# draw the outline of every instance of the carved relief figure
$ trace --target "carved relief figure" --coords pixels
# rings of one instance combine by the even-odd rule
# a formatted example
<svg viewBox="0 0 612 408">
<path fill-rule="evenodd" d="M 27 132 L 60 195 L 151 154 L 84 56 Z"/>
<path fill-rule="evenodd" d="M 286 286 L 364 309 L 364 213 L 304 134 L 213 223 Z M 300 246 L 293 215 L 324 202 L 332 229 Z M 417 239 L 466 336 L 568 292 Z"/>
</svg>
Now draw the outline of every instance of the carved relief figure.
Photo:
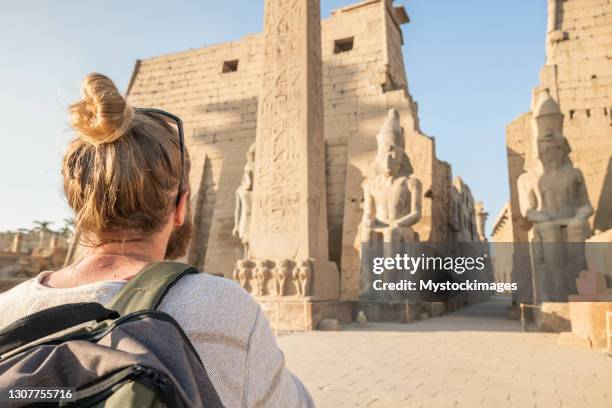
<svg viewBox="0 0 612 408">
<path fill-rule="evenodd" d="M 256 260 L 255 275 L 256 285 L 255 296 L 262 296 L 266 294 L 266 284 L 270 276 L 270 268 L 269 261 L 265 260 Z"/>
<path fill-rule="evenodd" d="M 291 263 L 288 259 L 284 259 L 276 262 L 276 267 L 274 271 L 274 275 L 276 294 L 278 296 L 285 296 L 285 283 L 287 279 L 291 276 Z"/>
<path fill-rule="evenodd" d="M 489 213 L 485 211 L 483 202 L 479 202 L 475 204 L 476 219 L 476 223 L 477 233 L 479 240 L 483 242 L 487 241 L 486 232 L 486 221 L 489 215 Z"/>
<path fill-rule="evenodd" d="M 421 183 L 413 174 L 413 170 L 409 159 L 404 150 L 404 142 L 403 131 L 399 122 L 399 113 L 394 109 L 390 109 L 387 119 L 377 136 L 376 172 L 374 176 L 367 179 L 363 184 L 364 194 L 364 212 L 362 222 L 362 242 L 370 242 L 375 234 L 381 234 L 385 242 L 414 241 L 414 233 L 411 227 L 421 219 Z"/>
<path fill-rule="evenodd" d="M 249 234 L 252 206 L 253 185 L 254 179 L 255 144 L 252 144 L 247 153 L 247 162 L 245 166 L 241 184 L 236 192 L 236 201 L 234 218 L 235 224 L 232 233 L 235 237 L 239 238 L 244 247 L 244 259 L 247 259 L 249 246 Z"/>
<path fill-rule="evenodd" d="M 523 216 L 533 224 L 530 234 L 533 279 L 534 283 L 534 301 L 539 302 L 549 300 L 560 301 L 566 299 L 568 294 L 576 293 L 576 280 L 579 272 L 585 268 L 584 245 L 567 243 L 583 243 L 591 234 L 588 218 L 594 213 L 589 200 L 582 172 L 574 167 L 569 156 L 571 149 L 567 140 L 563 135 L 563 116 L 558 105 L 546 90 L 540 94 L 533 108 L 532 123 L 535 159 L 535 165 L 520 176 L 518 182 L 520 209 Z"/>
<path fill-rule="evenodd" d="M 251 276 L 251 269 L 249 265 L 249 261 L 243 260 L 239 260 L 234 271 L 233 275 L 233 279 L 237 281 L 243 289 L 247 290 L 247 283 Z"/>
<path fill-rule="evenodd" d="M 297 266 L 294 269 L 292 275 L 297 294 L 302 297 L 310 295 L 310 291 L 312 272 L 311 260 L 307 259 L 299 262 Z"/>
</svg>

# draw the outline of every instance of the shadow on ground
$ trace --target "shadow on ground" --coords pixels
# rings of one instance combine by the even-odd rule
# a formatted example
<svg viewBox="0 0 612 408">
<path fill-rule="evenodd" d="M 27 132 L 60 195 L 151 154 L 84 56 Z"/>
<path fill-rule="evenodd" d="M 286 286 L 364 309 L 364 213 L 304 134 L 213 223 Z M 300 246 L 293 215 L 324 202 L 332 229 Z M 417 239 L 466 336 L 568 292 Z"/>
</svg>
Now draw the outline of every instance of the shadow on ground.
<svg viewBox="0 0 612 408">
<path fill-rule="evenodd" d="M 438 317 L 422 320 L 407 324 L 395 323 L 383 323 L 369 322 L 367 328 L 359 328 L 355 324 L 342 326 L 343 331 L 354 331 L 359 332 L 378 331 L 401 332 L 431 332 L 446 331 L 450 332 L 463 331 L 513 332 L 522 332 L 519 321 L 508 320 L 507 315 L 507 309 L 511 302 L 510 297 L 494 297 L 490 300 L 479 304 L 471 305 L 457 311 Z"/>
</svg>

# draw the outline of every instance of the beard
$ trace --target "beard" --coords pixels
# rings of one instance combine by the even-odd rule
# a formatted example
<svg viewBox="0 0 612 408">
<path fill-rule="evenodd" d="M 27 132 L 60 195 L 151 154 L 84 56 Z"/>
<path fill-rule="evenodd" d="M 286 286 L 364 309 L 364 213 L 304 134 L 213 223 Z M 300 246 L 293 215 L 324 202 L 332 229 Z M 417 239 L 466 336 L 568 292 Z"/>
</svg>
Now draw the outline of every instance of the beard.
<svg viewBox="0 0 612 408">
<path fill-rule="evenodd" d="M 187 202 L 187 208 L 183 224 L 175 229 L 171 234 L 169 238 L 166 250 L 165 259 L 170 260 L 175 260 L 185 255 L 192 233 L 192 229 L 191 206 L 189 202 Z"/>
</svg>

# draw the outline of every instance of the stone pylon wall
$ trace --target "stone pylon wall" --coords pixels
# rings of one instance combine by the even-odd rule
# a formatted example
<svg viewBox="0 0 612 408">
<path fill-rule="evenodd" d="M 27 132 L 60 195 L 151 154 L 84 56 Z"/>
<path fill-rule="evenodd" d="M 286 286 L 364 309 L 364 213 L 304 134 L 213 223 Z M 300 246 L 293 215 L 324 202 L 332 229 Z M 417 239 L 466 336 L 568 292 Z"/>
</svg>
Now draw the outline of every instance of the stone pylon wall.
<svg viewBox="0 0 612 408">
<path fill-rule="evenodd" d="M 612 3 L 608 0 L 548 0 L 549 19 L 546 40 L 546 62 L 540 73 L 541 85 L 536 90 L 548 88 L 552 97 L 558 101 L 564 116 L 564 133 L 572 149 L 570 156 L 575 166 L 581 170 L 586 181 L 590 202 L 596 210 L 590 221 L 594 229 L 603 231 L 612 228 Z M 533 159 L 532 147 L 531 114 L 527 112 L 508 125 L 506 133 L 513 233 L 516 242 L 528 242 L 527 233 L 531 227 L 520 214 L 516 182 L 521 173 L 528 167 Z M 515 253 L 514 272 L 528 270 L 528 254 Z M 530 287 L 530 276 L 517 276 L 525 285 Z"/>
<path fill-rule="evenodd" d="M 436 158 L 435 141 L 420 131 L 416 104 L 409 94 L 401 47 L 403 43 L 401 25 L 409 21 L 405 10 L 388 0 L 369 0 L 336 10 L 329 18 L 322 20 L 322 49 L 327 211 L 329 246 L 329 259 L 337 263 L 341 272 L 341 295 L 343 299 L 356 299 L 359 293 L 359 260 L 358 229 L 362 216 L 362 182 L 370 173 L 376 150 L 376 135 L 390 108 L 398 108 L 405 133 L 406 150 L 423 185 L 423 219 L 414 227 L 423 241 L 443 242 L 451 236 L 448 227 L 449 207 L 452 175 L 450 165 Z M 128 91 L 129 100 L 134 106 L 161 107 L 183 118 L 192 164 L 190 176 L 195 231 L 188 260 L 209 273 L 230 277 L 237 260 L 242 257 L 242 245 L 231 233 L 234 223 L 235 192 L 240 184 L 248 148 L 255 140 L 258 104 L 264 53 L 263 36 L 257 33 L 233 42 L 147 59 L 137 62 Z M 237 70 L 231 67 L 236 60 Z"/>
</svg>

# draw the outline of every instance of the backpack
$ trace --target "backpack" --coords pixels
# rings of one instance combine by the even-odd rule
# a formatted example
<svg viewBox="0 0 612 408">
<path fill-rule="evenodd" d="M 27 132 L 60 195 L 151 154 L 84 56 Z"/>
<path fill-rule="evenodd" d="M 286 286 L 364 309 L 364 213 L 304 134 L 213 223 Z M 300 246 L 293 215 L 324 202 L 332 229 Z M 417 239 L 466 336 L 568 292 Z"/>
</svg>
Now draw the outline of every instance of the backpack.
<svg viewBox="0 0 612 408">
<path fill-rule="evenodd" d="M 198 271 L 191 266 L 172 262 L 150 264 L 125 285 L 117 296 L 106 307 L 97 303 L 67 304 L 40 311 L 19 320 L 0 331 L 0 406 L 58 406 L 81 407 L 191 407 L 214 408 L 223 406 L 199 356 L 180 326 L 170 315 L 156 310 L 166 293 L 181 277 Z"/>
</svg>

